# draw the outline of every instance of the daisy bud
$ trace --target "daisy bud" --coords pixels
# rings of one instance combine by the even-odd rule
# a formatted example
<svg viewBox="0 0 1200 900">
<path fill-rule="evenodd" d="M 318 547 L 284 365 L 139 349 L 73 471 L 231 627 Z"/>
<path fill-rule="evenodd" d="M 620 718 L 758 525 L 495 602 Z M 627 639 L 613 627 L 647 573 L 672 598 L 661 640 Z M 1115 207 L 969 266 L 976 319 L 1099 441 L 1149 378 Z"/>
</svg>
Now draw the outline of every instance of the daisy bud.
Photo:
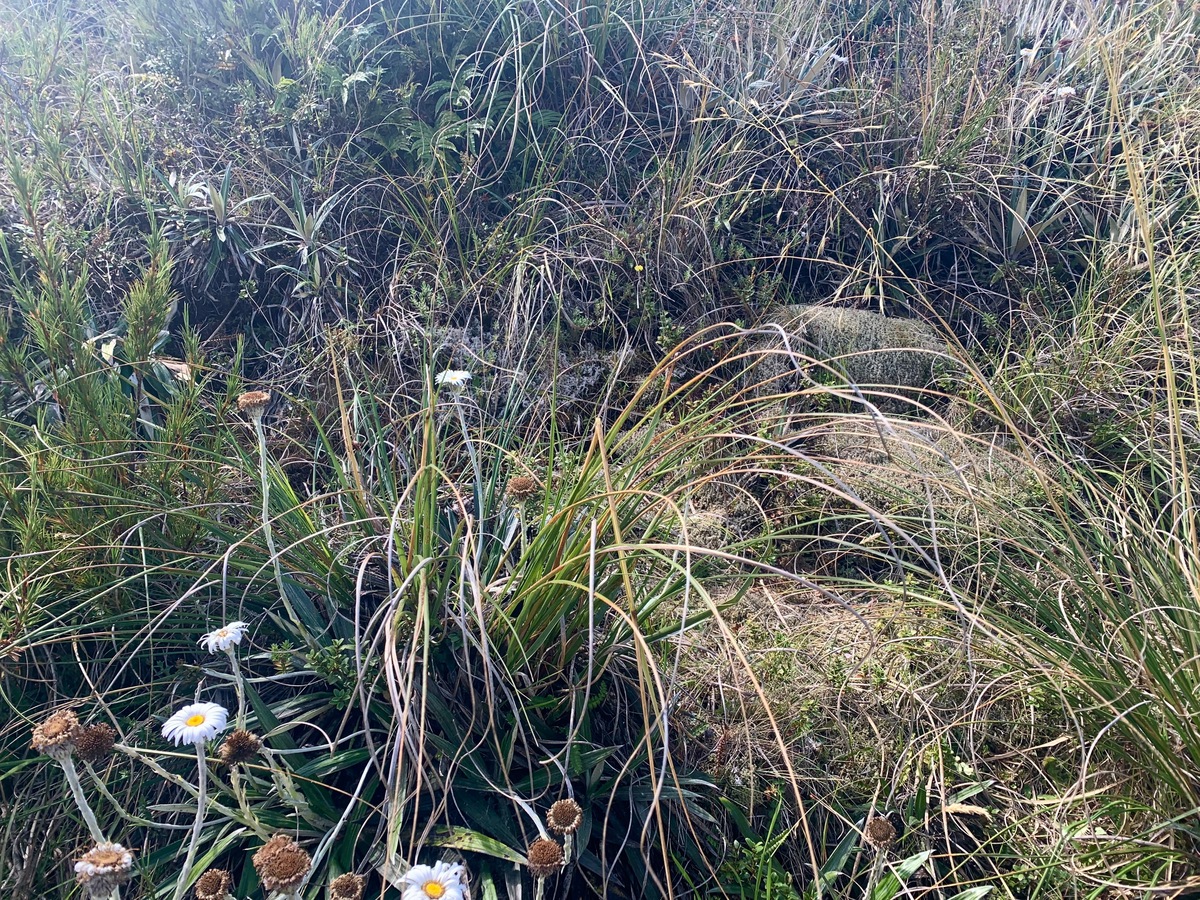
<svg viewBox="0 0 1200 900">
<path fill-rule="evenodd" d="M 218 754 L 223 763 L 227 766 L 232 766 L 249 762 L 255 758 L 261 750 L 262 746 L 261 740 L 252 733 L 243 729 L 239 729 L 231 733 L 220 746 Z"/>
<path fill-rule="evenodd" d="M 90 764 L 95 764 L 103 761 L 108 758 L 113 749 L 115 741 L 115 732 L 111 726 L 101 723 L 81 729 L 76 741 L 76 754 L 82 760 Z"/>
</svg>

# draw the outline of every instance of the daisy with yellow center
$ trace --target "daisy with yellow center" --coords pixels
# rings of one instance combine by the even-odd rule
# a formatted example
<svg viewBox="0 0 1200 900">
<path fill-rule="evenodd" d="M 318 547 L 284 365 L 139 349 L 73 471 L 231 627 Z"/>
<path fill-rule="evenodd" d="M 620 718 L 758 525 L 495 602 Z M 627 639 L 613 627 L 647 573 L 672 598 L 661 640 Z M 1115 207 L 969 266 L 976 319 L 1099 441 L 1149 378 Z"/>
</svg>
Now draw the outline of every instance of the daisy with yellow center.
<svg viewBox="0 0 1200 900">
<path fill-rule="evenodd" d="M 461 370 L 445 370 L 435 375 L 435 382 L 438 386 L 447 388 L 456 393 L 466 388 L 472 376 L 469 371 Z"/>
<path fill-rule="evenodd" d="M 162 727 L 162 735 L 177 746 L 184 744 L 204 744 L 226 728 L 228 717 L 228 711 L 217 703 L 201 702 L 186 705 L 169 718 Z"/>
<path fill-rule="evenodd" d="M 226 728 L 228 717 L 228 711 L 218 704 L 209 702 L 198 702 L 183 706 L 163 724 L 162 735 L 177 746 L 184 744 L 194 744 L 198 765 L 197 810 L 185 861 L 178 878 L 172 900 L 182 900 L 198 847 L 207 803 L 207 762 L 205 754 L 205 744 Z"/>
<path fill-rule="evenodd" d="M 235 621 L 204 635 L 199 643 L 211 653 L 215 653 L 219 651 L 227 652 L 234 646 L 240 643 L 249 626 L 246 622 Z"/>
<path fill-rule="evenodd" d="M 403 876 L 404 890 L 402 900 L 465 900 L 465 885 L 463 881 L 465 871 L 462 865 L 440 861 L 433 866 L 416 865 Z"/>
<path fill-rule="evenodd" d="M 237 715 L 237 727 L 243 730 L 245 726 L 245 694 L 238 661 L 236 648 L 242 641 L 249 627 L 246 622 L 234 621 L 204 635 L 198 642 L 211 653 L 224 652 L 229 658 L 238 702 Z"/>
</svg>

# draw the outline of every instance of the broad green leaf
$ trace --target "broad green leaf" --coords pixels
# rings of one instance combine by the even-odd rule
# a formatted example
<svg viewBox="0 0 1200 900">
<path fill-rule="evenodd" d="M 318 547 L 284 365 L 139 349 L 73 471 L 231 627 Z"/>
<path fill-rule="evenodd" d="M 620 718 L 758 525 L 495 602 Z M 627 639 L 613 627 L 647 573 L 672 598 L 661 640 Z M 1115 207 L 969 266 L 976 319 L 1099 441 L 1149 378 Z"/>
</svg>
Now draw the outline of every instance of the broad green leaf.
<svg viewBox="0 0 1200 900">
<path fill-rule="evenodd" d="M 442 829 L 428 841 L 431 845 L 475 852 L 521 865 L 527 863 L 524 855 L 497 840 L 472 830 L 458 827 L 454 827 L 447 829 Z"/>
<path fill-rule="evenodd" d="M 892 871 L 882 878 L 871 893 L 870 900 L 889 900 L 898 895 L 902 887 L 907 881 L 931 856 L 931 851 L 923 851 L 900 862 L 893 867 Z"/>
</svg>

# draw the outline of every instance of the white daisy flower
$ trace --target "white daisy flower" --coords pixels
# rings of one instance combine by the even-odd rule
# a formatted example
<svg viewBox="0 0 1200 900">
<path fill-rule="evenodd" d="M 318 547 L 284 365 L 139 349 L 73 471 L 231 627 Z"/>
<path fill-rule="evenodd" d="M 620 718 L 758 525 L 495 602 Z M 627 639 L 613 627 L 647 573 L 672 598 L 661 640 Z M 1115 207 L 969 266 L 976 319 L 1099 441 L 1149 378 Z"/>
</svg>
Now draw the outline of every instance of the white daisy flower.
<svg viewBox="0 0 1200 900">
<path fill-rule="evenodd" d="M 402 900 L 464 900 L 466 895 L 463 880 L 466 871 L 462 865 L 439 861 L 433 867 L 418 865 L 409 870 L 402 878 L 404 889 Z"/>
<path fill-rule="evenodd" d="M 454 391 L 460 391 L 466 387 L 472 376 L 469 371 L 461 370 L 445 370 L 435 375 L 435 383 L 440 386 L 447 387 Z"/>
<path fill-rule="evenodd" d="M 240 643 L 249 626 L 246 622 L 235 621 L 204 635 L 199 642 L 211 653 L 222 651 L 228 651 L 231 647 Z"/>
<path fill-rule="evenodd" d="M 186 705 L 169 718 L 162 727 L 162 735 L 177 746 L 184 744 L 201 744 L 213 738 L 227 726 L 228 711 L 218 704 L 207 702 Z"/>
<path fill-rule="evenodd" d="M 1060 99 L 1069 99 L 1077 97 L 1077 90 L 1072 86 L 1061 86 L 1053 91 L 1053 96 Z"/>
</svg>

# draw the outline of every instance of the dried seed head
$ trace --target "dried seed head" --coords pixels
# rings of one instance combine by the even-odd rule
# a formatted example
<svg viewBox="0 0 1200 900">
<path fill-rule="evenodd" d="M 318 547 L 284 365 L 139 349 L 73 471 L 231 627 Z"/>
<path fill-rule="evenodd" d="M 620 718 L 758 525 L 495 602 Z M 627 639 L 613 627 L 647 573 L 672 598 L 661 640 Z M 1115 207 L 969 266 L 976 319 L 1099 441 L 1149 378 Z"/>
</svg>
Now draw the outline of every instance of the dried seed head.
<svg viewBox="0 0 1200 900">
<path fill-rule="evenodd" d="M 220 746 L 218 754 L 225 765 L 230 766 L 246 763 L 254 759 L 260 751 L 262 746 L 260 739 L 250 732 L 243 729 L 238 729 L 231 733 Z"/>
<path fill-rule="evenodd" d="M 115 732 L 111 726 L 101 723 L 81 729 L 76 739 L 76 754 L 82 760 L 88 763 L 97 763 L 107 759 L 112 752 L 115 740 Z"/>
<path fill-rule="evenodd" d="M 574 799 L 566 798 L 555 802 L 550 808 L 547 817 L 547 824 L 550 829 L 558 834 L 565 835 L 573 834 L 579 827 L 582 821 L 582 808 Z"/>
<path fill-rule="evenodd" d="M 71 710 L 59 710 L 33 729 L 31 747 L 41 753 L 45 753 L 58 761 L 64 759 L 75 751 L 77 740 L 81 732 L 77 716 Z"/>
<path fill-rule="evenodd" d="M 209 869 L 200 876 L 195 885 L 195 894 L 196 900 L 227 900 L 232 891 L 232 877 L 228 871 L 220 869 Z"/>
<path fill-rule="evenodd" d="M 878 849 L 887 849 L 894 845 L 897 837 L 897 830 L 885 816 L 873 815 L 867 819 L 864 828 L 864 837 L 867 843 Z"/>
<path fill-rule="evenodd" d="M 362 876 L 352 873 L 345 873 L 332 881 L 329 888 L 329 900 L 361 900 L 364 892 L 365 881 Z"/>
<path fill-rule="evenodd" d="M 562 846 L 555 841 L 544 838 L 539 838 L 532 843 L 527 850 L 528 868 L 531 875 L 535 878 L 545 878 L 556 874 L 564 864 L 564 854 Z"/>
<path fill-rule="evenodd" d="M 101 842 L 95 845 L 74 863 L 77 882 L 90 898 L 108 898 L 116 888 L 128 881 L 132 875 L 134 859 L 133 853 L 118 843 Z"/>
<path fill-rule="evenodd" d="M 990 812 L 985 808 L 978 806 L 967 804 L 960 804 L 956 803 L 945 806 L 943 810 L 947 815 L 972 818 L 980 820 L 986 824 L 990 824 L 992 819 Z"/>
<path fill-rule="evenodd" d="M 512 477 L 508 482 L 506 488 L 506 494 L 508 498 L 516 502 L 521 502 L 535 496 L 541 487 L 534 477 L 521 475 Z"/>
<path fill-rule="evenodd" d="M 269 891 L 288 892 L 299 886 L 311 868 L 311 858 L 296 842 L 285 835 L 279 834 L 272 838 L 254 854 L 252 861 L 263 887 Z"/>
<path fill-rule="evenodd" d="M 265 411 L 271 399 L 271 392 L 254 390 L 242 393 L 237 399 L 237 403 L 239 410 L 253 418 L 261 417 Z"/>
</svg>

